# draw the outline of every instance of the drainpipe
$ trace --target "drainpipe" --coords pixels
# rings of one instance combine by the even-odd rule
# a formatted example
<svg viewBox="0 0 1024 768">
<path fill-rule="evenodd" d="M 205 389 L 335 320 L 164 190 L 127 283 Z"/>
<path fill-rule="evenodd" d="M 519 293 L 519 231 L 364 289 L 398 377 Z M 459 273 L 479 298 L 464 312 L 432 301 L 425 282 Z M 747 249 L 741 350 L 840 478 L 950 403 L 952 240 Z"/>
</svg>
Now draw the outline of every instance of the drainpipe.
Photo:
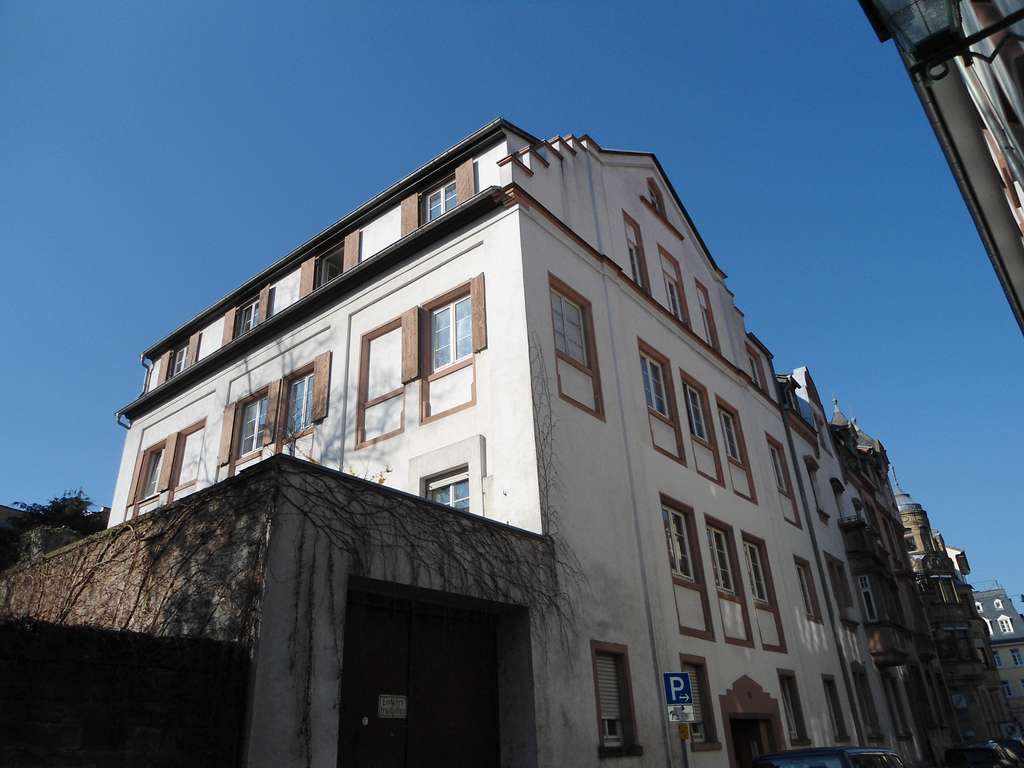
<svg viewBox="0 0 1024 768">
<path fill-rule="evenodd" d="M 146 373 L 142 394 L 147 391 L 152 371 L 152 364 L 145 355 L 140 355 L 140 365 L 145 369 Z M 120 411 L 115 414 L 116 423 L 124 429 L 129 430 L 131 426 L 131 421 L 123 422 L 124 416 Z"/>
<path fill-rule="evenodd" d="M 843 679 L 846 689 L 856 732 L 858 743 L 862 744 L 866 743 L 862 728 L 861 719 L 858 715 L 860 711 L 856 704 L 854 692 L 837 624 L 836 612 L 831 597 L 830 581 L 827 577 L 801 473 L 799 468 L 801 460 L 796 451 L 791 429 L 787 419 L 787 413 L 794 412 L 790 405 L 789 398 L 782 388 L 791 386 L 790 376 L 776 378 L 777 389 L 780 398 L 782 419 L 788 447 L 793 462 L 801 504 L 804 512 L 804 518 L 810 537 L 831 629 Z"/>
</svg>

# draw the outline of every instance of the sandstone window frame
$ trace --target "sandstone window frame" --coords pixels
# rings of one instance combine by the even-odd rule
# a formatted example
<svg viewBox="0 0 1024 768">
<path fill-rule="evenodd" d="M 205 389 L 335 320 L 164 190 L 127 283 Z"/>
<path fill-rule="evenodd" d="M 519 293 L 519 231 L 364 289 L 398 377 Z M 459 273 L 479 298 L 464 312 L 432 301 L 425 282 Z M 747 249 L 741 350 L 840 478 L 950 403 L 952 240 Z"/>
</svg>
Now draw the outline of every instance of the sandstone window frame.
<svg viewBox="0 0 1024 768">
<path fill-rule="evenodd" d="M 726 461 L 746 473 L 747 482 L 750 493 L 746 494 L 739 492 L 733 484 L 733 493 L 757 505 L 757 495 L 751 463 L 747 449 L 741 420 L 738 410 L 720 396 L 716 395 L 716 402 L 719 426 L 722 431 Z M 726 414 L 731 424 L 732 431 L 739 458 L 730 455 L 728 444 L 727 420 L 723 419 L 723 414 Z"/>
<path fill-rule="evenodd" d="M 592 304 L 587 298 L 553 274 L 548 272 L 549 299 L 555 295 L 574 304 L 582 312 L 582 329 L 586 361 L 582 363 L 569 354 L 558 349 L 554 308 L 551 309 L 556 361 L 556 381 L 560 398 L 568 403 L 601 420 L 605 420 L 599 362 L 595 335 Z M 560 375 L 557 369 L 558 359 L 591 378 L 595 408 L 590 408 L 586 403 L 582 403 L 564 391 Z"/>
<path fill-rule="evenodd" d="M 638 742 L 634 703 L 628 656 L 628 647 L 623 644 L 591 640 L 591 658 L 597 720 L 598 754 L 600 758 L 620 756 L 636 756 L 644 754 Z M 609 722 L 619 722 L 618 734 L 609 733 Z M 606 712 L 613 697 L 618 706 L 617 712 Z M 614 675 L 614 681 L 608 680 L 609 673 Z M 614 688 L 609 689 L 609 683 L 614 683 Z M 617 718 L 608 715 L 619 714 Z"/>
<path fill-rule="evenodd" d="M 700 601 L 704 623 L 704 629 L 685 625 L 680 622 L 678 628 L 681 635 L 705 640 L 714 641 L 715 637 L 704 561 L 698 531 L 695 512 L 692 507 L 661 492 L 660 497 L 663 524 L 670 558 L 672 543 L 668 538 L 671 534 L 669 525 L 671 521 L 670 513 L 675 513 L 682 517 L 690 550 L 691 562 L 691 576 L 688 578 L 679 573 L 673 571 L 671 576 L 673 585 L 697 592 Z"/>
<path fill-rule="evenodd" d="M 654 450 L 672 460 L 686 466 L 685 449 L 682 434 L 670 359 L 638 336 L 638 352 L 641 368 L 641 380 L 651 433 L 651 443 Z M 668 426 L 673 432 L 676 450 L 674 454 L 657 444 L 651 419 L 657 420 Z M 656 407 L 657 403 L 652 364 L 660 371 L 661 393 L 665 410 L 661 411 Z"/>
</svg>

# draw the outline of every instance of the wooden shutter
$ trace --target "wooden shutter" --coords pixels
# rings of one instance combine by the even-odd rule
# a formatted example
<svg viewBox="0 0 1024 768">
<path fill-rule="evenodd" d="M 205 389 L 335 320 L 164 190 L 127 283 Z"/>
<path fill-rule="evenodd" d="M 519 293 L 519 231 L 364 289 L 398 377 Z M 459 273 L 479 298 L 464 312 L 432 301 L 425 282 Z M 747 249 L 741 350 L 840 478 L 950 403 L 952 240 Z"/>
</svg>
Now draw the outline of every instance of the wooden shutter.
<svg viewBox="0 0 1024 768">
<path fill-rule="evenodd" d="M 419 199 L 418 195 L 414 194 L 403 199 L 401 203 L 401 236 L 404 237 L 417 229 L 419 225 Z"/>
<path fill-rule="evenodd" d="M 127 509 L 132 506 L 136 502 L 138 494 L 138 488 L 143 467 L 146 457 L 146 452 L 140 452 L 137 456 L 126 505 L 126 520 L 127 518 Z"/>
<path fill-rule="evenodd" d="M 237 408 L 237 403 L 233 403 L 225 407 L 223 416 L 222 427 L 218 458 L 218 465 L 221 466 L 228 464 L 231 458 L 233 441 L 234 425 Z"/>
<path fill-rule="evenodd" d="M 476 191 L 474 167 L 473 160 L 468 159 L 457 167 L 455 173 L 455 177 L 457 201 L 460 204 L 473 197 Z"/>
<path fill-rule="evenodd" d="M 267 415 L 263 437 L 263 445 L 269 445 L 276 441 L 279 430 L 278 419 L 283 410 L 280 408 L 281 392 L 286 380 L 280 379 L 271 383 L 268 389 Z"/>
<path fill-rule="evenodd" d="M 258 322 L 261 323 L 267 320 L 269 316 L 271 285 L 266 285 L 261 290 L 259 294 L 259 317 Z"/>
<path fill-rule="evenodd" d="M 174 352 L 173 348 L 164 353 L 159 359 L 160 366 L 159 368 L 157 386 L 162 385 L 168 380 L 172 363 Z"/>
<path fill-rule="evenodd" d="M 357 266 L 359 262 L 361 242 L 361 230 L 357 230 L 346 234 L 344 241 L 343 271 L 346 272 Z"/>
<path fill-rule="evenodd" d="M 418 333 L 419 347 L 419 377 L 427 377 L 431 372 L 432 368 L 431 327 L 431 312 L 423 307 L 417 307 L 419 335 Z"/>
<path fill-rule="evenodd" d="M 225 313 L 223 323 L 223 327 L 222 346 L 227 344 L 234 339 L 237 310 L 234 306 Z"/>
<path fill-rule="evenodd" d="M 315 282 L 315 277 L 316 257 L 311 257 L 302 262 L 300 269 L 299 299 L 309 294 L 313 291 Z"/>
<path fill-rule="evenodd" d="M 478 352 L 487 348 L 486 306 L 484 273 L 481 273 L 472 279 L 471 283 L 472 325 L 473 351 Z"/>
<path fill-rule="evenodd" d="M 402 383 L 406 384 L 416 379 L 419 375 L 419 359 L 420 355 L 419 332 L 419 308 L 413 308 L 403 313 L 401 320 L 402 346 Z"/>
<path fill-rule="evenodd" d="M 200 346 L 201 332 L 196 332 L 190 337 L 186 355 L 186 367 L 189 367 L 198 362 L 198 357 Z"/>
<path fill-rule="evenodd" d="M 609 654 L 598 653 L 595 658 L 595 672 L 597 679 L 598 694 L 600 714 L 602 719 L 610 719 L 622 721 L 622 700 L 618 667 L 616 657 Z"/>
<path fill-rule="evenodd" d="M 327 351 L 317 356 L 314 361 L 314 388 L 312 417 L 314 422 L 323 420 L 327 416 L 330 386 L 331 352 Z"/>
<path fill-rule="evenodd" d="M 178 434 L 174 433 L 167 438 L 164 447 L 157 491 L 160 492 L 166 491 L 171 486 L 172 474 L 175 462 L 176 450 L 178 438 Z"/>
</svg>

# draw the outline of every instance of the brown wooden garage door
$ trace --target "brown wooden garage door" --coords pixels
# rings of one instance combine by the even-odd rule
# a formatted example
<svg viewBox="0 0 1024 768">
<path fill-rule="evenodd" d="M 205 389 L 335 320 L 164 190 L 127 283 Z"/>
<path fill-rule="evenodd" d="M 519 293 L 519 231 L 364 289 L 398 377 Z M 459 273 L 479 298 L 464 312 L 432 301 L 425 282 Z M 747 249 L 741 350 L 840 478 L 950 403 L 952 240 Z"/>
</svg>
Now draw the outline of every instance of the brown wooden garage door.
<svg viewBox="0 0 1024 768">
<path fill-rule="evenodd" d="M 495 619 L 492 615 L 448 606 L 350 590 L 346 609 L 341 695 L 339 766 L 362 768 L 408 768 L 423 766 L 497 766 L 499 761 Z"/>
</svg>

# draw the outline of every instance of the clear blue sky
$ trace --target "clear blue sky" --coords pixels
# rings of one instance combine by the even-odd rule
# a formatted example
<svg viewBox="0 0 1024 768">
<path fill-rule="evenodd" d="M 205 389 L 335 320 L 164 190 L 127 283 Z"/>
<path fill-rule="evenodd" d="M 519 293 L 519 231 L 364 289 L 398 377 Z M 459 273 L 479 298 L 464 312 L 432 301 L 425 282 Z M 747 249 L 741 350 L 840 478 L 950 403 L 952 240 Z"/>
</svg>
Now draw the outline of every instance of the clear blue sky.
<svg viewBox="0 0 1024 768">
<path fill-rule="evenodd" d="M 921 501 L 950 542 L 967 548 L 978 577 L 998 577 L 1016 594 L 1024 588 L 1018 531 L 1022 510 L 1019 482 L 1024 344 L 939 149 L 891 46 L 877 43 L 855 0 L 646 4 L 490 3 L 443 4 L 243 3 L 52 3 L 0 0 L 0 250 L 4 265 L 0 386 L 7 437 L 0 442 L 0 502 L 41 500 L 80 485 L 98 502 L 109 503 L 124 437 L 112 414 L 138 394 L 143 375 L 137 356 L 150 343 L 391 182 L 499 114 L 540 136 L 588 132 L 606 147 L 655 150 L 728 278 L 751 328 L 774 350 L 779 371 L 808 363 L 825 398 L 838 393 L 845 411 L 886 444 L 904 486 Z"/>
</svg>

